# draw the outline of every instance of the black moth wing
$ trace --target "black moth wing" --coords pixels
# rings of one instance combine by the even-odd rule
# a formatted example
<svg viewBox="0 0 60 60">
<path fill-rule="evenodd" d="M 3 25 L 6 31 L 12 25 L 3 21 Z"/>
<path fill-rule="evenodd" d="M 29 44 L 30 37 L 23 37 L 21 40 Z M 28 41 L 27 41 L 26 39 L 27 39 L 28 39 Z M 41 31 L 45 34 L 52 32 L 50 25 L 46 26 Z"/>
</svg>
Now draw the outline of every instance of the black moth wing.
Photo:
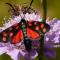
<svg viewBox="0 0 60 60">
<path fill-rule="evenodd" d="M 37 21 L 32 21 L 28 22 L 28 27 L 33 30 L 40 34 L 41 33 L 45 33 L 49 31 L 50 30 L 50 26 L 46 23 Z M 43 30 L 46 29 L 46 31 Z"/>
<path fill-rule="evenodd" d="M 6 29 L 1 32 L 0 33 L 0 42 L 5 42 L 3 43 L 11 42 L 12 44 L 12 39 L 15 35 L 16 37 L 16 33 L 17 34 L 20 29 L 21 31 L 20 26 L 21 23 L 16 23 L 18 24 L 15 24 L 10 27 Z M 13 36 L 10 36 L 11 35 Z"/>
</svg>

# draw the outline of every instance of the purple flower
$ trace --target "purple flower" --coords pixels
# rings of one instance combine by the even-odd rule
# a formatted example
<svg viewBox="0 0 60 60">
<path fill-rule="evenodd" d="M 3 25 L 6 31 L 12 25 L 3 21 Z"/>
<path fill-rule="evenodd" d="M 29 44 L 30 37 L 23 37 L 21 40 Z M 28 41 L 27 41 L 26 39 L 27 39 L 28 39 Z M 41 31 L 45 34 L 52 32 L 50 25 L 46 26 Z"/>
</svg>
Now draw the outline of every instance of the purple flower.
<svg viewBox="0 0 60 60">
<path fill-rule="evenodd" d="M 26 59 L 26 60 L 34 60 L 38 56 L 38 53 L 37 50 L 39 49 L 39 45 L 40 43 L 39 43 L 39 40 L 32 41 L 32 49 L 31 52 L 28 53 L 25 48 L 23 41 L 15 45 L 14 44 L 10 44 L 10 43 L 0 43 L 0 55 L 4 54 L 4 53 L 8 54 L 13 60 L 19 60 L 22 56 L 24 59 Z M 52 21 L 49 22 L 49 24 L 51 28 L 50 31 L 45 34 L 45 38 L 44 38 L 44 51 L 43 50 L 44 54 L 46 57 L 53 58 L 56 57 L 56 53 L 55 53 L 54 48 L 55 48 L 55 45 L 53 45 L 58 43 L 59 44 L 60 43 L 60 27 L 59 27 L 60 26 L 60 21 L 57 20 L 57 19 L 53 19 Z M 41 21 L 42 19 L 40 19 L 40 17 L 36 17 L 36 16 L 39 16 L 37 15 L 35 16 L 35 14 L 31 14 L 31 16 L 28 14 L 29 15 L 29 18 L 25 16 L 25 19 L 29 20 L 28 19 L 34 19 L 33 22 L 34 20 Z M 20 22 L 20 19 L 21 17 L 19 16 L 17 18 L 16 17 L 14 22 L 16 23 Z M 7 26 L 9 25 L 9 27 L 11 26 L 11 22 L 8 23 L 7 26 L 5 26 L 2 28 L 2 31 L 5 30 L 5 28 L 7 28 Z M 35 16 L 34 18 L 32 18 L 32 16 Z M 12 24 L 14 23 L 12 22 Z M 13 21 L 11 20 L 11 21 Z M 37 20 L 38 19 L 38 20 Z M 9 25 L 10 24 L 10 25 Z"/>
<path fill-rule="evenodd" d="M 59 44 L 60 40 L 59 39 L 60 38 L 60 27 L 59 27 L 60 26 L 60 21 L 58 19 L 53 20 L 53 22 L 55 22 L 54 24 L 50 24 L 51 28 L 50 31 L 45 34 L 45 39 L 47 39 L 48 38 L 49 40 L 48 41 L 52 41 L 54 44 Z M 52 21 L 50 23 L 52 23 Z M 57 21 L 56 20 L 57 20 Z M 55 21 L 56 21 L 56 22 Z"/>
<path fill-rule="evenodd" d="M 54 46 L 52 42 L 48 42 L 46 43 L 45 44 L 44 49 L 44 53 L 47 58 L 55 58 L 56 56 L 56 52 L 54 50 Z"/>
</svg>

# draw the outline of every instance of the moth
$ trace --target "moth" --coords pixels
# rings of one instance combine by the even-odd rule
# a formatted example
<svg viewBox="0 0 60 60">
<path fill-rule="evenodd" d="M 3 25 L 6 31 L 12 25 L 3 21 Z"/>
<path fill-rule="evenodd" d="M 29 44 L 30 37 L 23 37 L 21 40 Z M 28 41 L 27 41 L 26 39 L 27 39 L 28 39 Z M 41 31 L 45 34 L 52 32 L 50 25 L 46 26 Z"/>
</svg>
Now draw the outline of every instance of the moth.
<svg viewBox="0 0 60 60">
<path fill-rule="evenodd" d="M 23 31 L 22 26 L 25 26 L 24 22 L 25 20 L 25 18 L 23 22 L 23 19 L 20 20 L 22 21 L 18 23 L 13 25 L 13 26 L 10 27 L 4 30 L 0 33 L 0 42 L 5 42 L 3 43 L 11 42 L 12 44 L 16 44 L 20 42 L 22 40 L 24 40 L 24 33 L 27 33 L 27 37 L 31 40 L 38 40 L 41 36 L 41 32 L 45 33 L 50 29 L 49 25 L 42 22 L 34 21 L 25 21 L 27 22 L 27 26 L 23 29 L 26 29 L 26 32 Z"/>
<path fill-rule="evenodd" d="M 45 34 L 48 30 L 49 32 L 50 26 L 49 25 L 43 22 L 33 21 L 28 21 L 23 18 L 21 18 L 21 21 L 19 23 L 15 24 L 12 26 L 4 30 L 0 33 L 0 42 L 8 43 L 9 42 L 12 44 L 16 44 L 22 41 L 23 40 L 26 47 L 26 49 L 30 51 L 31 47 L 31 42 L 32 40 L 36 40 L 40 39 L 42 34 Z M 35 12 L 36 14 L 35 10 L 32 9 L 31 6 L 33 2 L 33 0 L 32 0 L 29 7 L 22 7 L 21 10 L 23 13 L 24 14 L 29 13 L 30 15 L 31 12 Z M 19 16 L 20 14 L 20 12 L 18 11 L 20 11 L 18 6 L 14 6 L 14 7 L 9 3 L 5 3 L 7 4 L 12 8 L 12 12 L 14 16 Z"/>
</svg>

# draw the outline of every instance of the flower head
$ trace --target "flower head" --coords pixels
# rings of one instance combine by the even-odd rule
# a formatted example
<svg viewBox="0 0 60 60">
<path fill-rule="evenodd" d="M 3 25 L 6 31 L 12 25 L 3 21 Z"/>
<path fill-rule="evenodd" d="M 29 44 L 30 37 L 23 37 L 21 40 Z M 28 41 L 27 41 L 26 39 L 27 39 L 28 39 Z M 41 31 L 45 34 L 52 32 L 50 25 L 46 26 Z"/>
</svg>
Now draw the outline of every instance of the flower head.
<svg viewBox="0 0 60 60">
<path fill-rule="evenodd" d="M 2 55 L 4 53 L 8 54 L 13 60 L 18 60 L 21 56 L 25 58 L 27 60 L 33 60 L 38 56 L 38 52 L 40 44 L 39 39 L 37 40 L 32 40 L 32 44 L 31 42 L 32 46 L 32 48 L 30 52 L 30 54 L 25 48 L 24 41 L 22 41 L 16 44 L 12 44 L 9 42 L 5 43 L 1 42 L 0 45 L 0 55 Z M 60 24 L 60 21 L 58 19 L 54 19 L 52 20 L 47 22 L 47 21 L 45 22 L 51 26 L 49 27 L 51 27 L 49 32 L 47 32 L 44 36 L 44 51 L 43 51 L 45 56 L 48 57 L 53 58 L 57 55 L 56 54 L 54 50 L 55 47 L 57 47 L 53 44 L 59 44 L 60 42 L 60 36 L 59 38 L 60 34 L 60 26 L 59 28 Z M 0 32 L 2 32 L 6 29 L 10 27 L 15 24 L 19 23 L 23 17 L 26 21 L 37 21 L 41 22 L 42 20 L 42 16 L 41 18 L 40 14 L 34 12 L 32 13 L 29 14 L 29 13 L 24 14 L 22 13 L 21 12 L 19 16 L 14 16 L 13 19 L 12 17 L 8 23 L 5 23 L 3 27 L 0 27 Z"/>
</svg>

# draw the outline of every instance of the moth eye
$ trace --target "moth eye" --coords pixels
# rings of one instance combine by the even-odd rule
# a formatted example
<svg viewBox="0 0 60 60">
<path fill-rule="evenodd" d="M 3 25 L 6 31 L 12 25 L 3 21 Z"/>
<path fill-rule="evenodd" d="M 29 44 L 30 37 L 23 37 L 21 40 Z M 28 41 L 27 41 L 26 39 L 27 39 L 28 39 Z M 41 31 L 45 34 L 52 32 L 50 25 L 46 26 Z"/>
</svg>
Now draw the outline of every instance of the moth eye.
<svg viewBox="0 0 60 60">
<path fill-rule="evenodd" d="M 12 31 L 10 34 L 10 37 L 14 36 L 13 35 Z"/>
<path fill-rule="evenodd" d="M 36 25 L 35 30 L 39 30 L 39 26 L 37 26 Z"/>
<path fill-rule="evenodd" d="M 44 28 L 44 24 L 42 22 L 40 27 L 43 28 Z"/>
<path fill-rule="evenodd" d="M 43 28 L 43 32 L 45 33 L 46 32 L 46 28 Z"/>
<path fill-rule="evenodd" d="M 6 41 L 6 37 L 3 37 L 3 41 Z"/>
</svg>

